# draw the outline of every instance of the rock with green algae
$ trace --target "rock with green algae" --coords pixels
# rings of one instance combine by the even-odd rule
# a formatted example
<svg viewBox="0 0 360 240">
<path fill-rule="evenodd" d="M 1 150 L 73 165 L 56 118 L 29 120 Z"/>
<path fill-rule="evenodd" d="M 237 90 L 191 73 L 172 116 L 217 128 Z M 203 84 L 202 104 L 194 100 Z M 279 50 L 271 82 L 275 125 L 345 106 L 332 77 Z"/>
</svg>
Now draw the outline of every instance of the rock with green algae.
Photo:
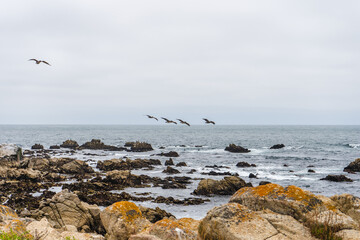
<svg viewBox="0 0 360 240">
<path fill-rule="evenodd" d="M 105 238 L 108 240 L 127 240 L 131 235 L 136 234 L 140 232 L 151 225 L 151 224 L 142 214 L 140 210 L 134 203 L 126 201 L 120 201 L 122 202 L 117 202 L 106 208 L 102 211 L 100 215 L 102 223 L 107 233 Z"/>
</svg>

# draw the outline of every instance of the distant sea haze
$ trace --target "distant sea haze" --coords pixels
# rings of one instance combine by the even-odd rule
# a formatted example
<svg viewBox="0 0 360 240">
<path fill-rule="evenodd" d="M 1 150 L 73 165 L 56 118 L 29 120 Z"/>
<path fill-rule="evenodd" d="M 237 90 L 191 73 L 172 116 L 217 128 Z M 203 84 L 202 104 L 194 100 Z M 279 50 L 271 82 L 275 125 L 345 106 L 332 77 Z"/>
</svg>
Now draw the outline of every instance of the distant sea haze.
<svg viewBox="0 0 360 240">
<path fill-rule="evenodd" d="M 163 152 L 176 151 L 180 156 L 173 159 L 175 163 L 186 162 L 187 166 L 177 169 L 182 172 L 176 176 L 188 176 L 192 178 L 205 178 L 222 179 L 224 176 L 210 176 L 200 174 L 215 170 L 206 166 L 215 165 L 227 167 L 215 171 L 236 173 L 247 182 L 251 182 L 256 187 L 260 181 L 268 181 L 282 185 L 295 185 L 315 193 L 329 196 L 342 193 L 349 193 L 360 197 L 359 187 L 360 175 L 343 172 L 343 168 L 360 156 L 360 126 L 245 126 L 197 125 L 189 127 L 185 125 L 92 125 L 0 125 L 0 143 L 15 143 L 26 149 L 38 142 L 47 148 L 52 145 L 59 145 L 67 139 L 72 139 L 82 144 L 93 139 L 99 139 L 109 145 L 121 146 L 130 141 L 145 141 L 152 145 L 154 151 L 137 153 L 127 152 L 97 151 L 97 156 L 87 154 L 96 150 L 86 150 L 78 151 L 70 157 L 88 161 L 91 166 L 95 167 L 97 162 L 108 159 L 128 157 L 133 159 L 138 158 L 158 158 L 164 163 L 168 158 L 151 155 Z M 228 201 L 228 197 L 212 197 L 210 202 L 196 206 L 162 206 L 178 217 L 190 216 L 197 218 L 204 217 L 207 211 L 214 206 Z M 193 197 L 191 193 L 197 186 L 199 180 L 195 180 L 185 189 L 164 190 L 160 188 L 124 189 L 130 193 L 151 192 L 153 196 L 172 196 L 178 199 Z M 318 180 L 330 174 L 344 174 L 354 182 L 339 183 Z M 156 167 L 152 170 L 133 170 L 132 174 L 145 174 L 150 176 L 167 177 L 162 171 L 164 169 Z M 223 150 L 231 143 L 250 149 L 250 153 L 231 153 Z M 242 161 L 257 165 L 256 167 L 244 168 L 235 167 L 237 163 Z M 284 144 L 285 148 L 274 150 L 269 148 L 280 143 Z M 258 178 L 249 178 L 250 173 L 256 174 Z M 152 202 L 144 202 L 143 205 L 154 206 Z M 197 170 L 192 174 L 187 173 L 192 169 Z M 310 168 L 315 172 L 307 172 Z"/>
</svg>

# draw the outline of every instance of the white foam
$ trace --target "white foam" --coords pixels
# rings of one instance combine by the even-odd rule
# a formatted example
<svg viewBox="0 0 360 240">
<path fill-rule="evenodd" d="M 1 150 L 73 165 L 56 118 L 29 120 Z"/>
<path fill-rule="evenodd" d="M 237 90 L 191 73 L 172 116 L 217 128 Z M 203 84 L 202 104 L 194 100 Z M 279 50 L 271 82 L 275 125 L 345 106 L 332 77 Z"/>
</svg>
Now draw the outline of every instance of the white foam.
<svg viewBox="0 0 360 240">
<path fill-rule="evenodd" d="M 354 148 L 359 148 L 360 146 L 360 144 L 349 144 L 348 143 L 349 147 Z"/>
</svg>

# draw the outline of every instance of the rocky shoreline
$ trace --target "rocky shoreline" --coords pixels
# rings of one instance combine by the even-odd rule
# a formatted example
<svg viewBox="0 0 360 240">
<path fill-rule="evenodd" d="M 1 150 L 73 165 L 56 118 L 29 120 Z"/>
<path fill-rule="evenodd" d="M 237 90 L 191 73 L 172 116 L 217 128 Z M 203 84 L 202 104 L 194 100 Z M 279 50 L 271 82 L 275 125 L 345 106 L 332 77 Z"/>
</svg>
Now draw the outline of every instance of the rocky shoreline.
<svg viewBox="0 0 360 240">
<path fill-rule="evenodd" d="M 59 145 L 55 145 L 46 150 L 41 144 L 34 144 L 31 150 L 22 151 L 17 145 L 0 145 L 0 209 L 0 231 L 16 230 L 19 234 L 29 233 L 36 239 L 64 239 L 68 236 L 78 239 L 270 239 L 317 239 L 309 233 L 311 229 L 307 224 L 310 220 L 317 224 L 321 224 L 330 217 L 336 219 L 335 234 L 345 239 L 360 239 L 360 214 L 360 198 L 345 194 L 329 197 L 317 195 L 293 186 L 282 187 L 265 181 L 256 187 L 228 171 L 206 173 L 192 193 L 194 197 L 179 199 L 161 196 L 153 197 L 145 193 L 132 195 L 123 191 L 126 187 L 143 188 L 160 187 L 164 189 L 185 189 L 194 179 L 187 176 L 176 176 L 179 168 L 186 166 L 186 162 L 180 162 L 175 165 L 171 158 L 179 156 L 175 151 L 165 152 L 157 155 L 170 158 L 164 164 L 158 159 L 130 159 L 126 158 L 98 161 L 94 169 L 85 161 L 72 158 L 54 157 L 59 149 L 72 153 L 84 149 L 112 151 L 143 152 L 154 150 L 150 144 L 139 142 L 130 142 L 121 147 L 106 145 L 99 140 L 94 139 L 81 145 L 72 140 L 68 140 Z M 154 203 L 163 203 L 175 205 L 197 205 L 205 203 L 214 195 L 231 195 L 229 203 L 213 208 L 201 221 L 188 218 L 177 219 L 171 214 L 157 207 L 153 209 L 140 206 L 132 202 L 150 201 Z M 161 165 L 168 176 L 164 178 L 133 174 L 132 170 L 140 169 L 149 170 Z M 346 166 L 344 172 L 360 172 L 360 158 Z M 250 150 L 231 144 L 226 148 L 233 153 L 246 153 Z M 336 181 L 351 181 L 342 175 L 330 175 L 323 180 Z M 256 167 L 256 165 L 240 161 L 236 167 Z M 225 176 L 220 180 L 206 179 L 206 175 Z M 227 167 L 213 165 L 208 168 L 221 169 Z M 51 190 L 55 188 L 64 189 L 57 193 Z M 284 146 L 278 144 L 272 149 L 277 149 Z M 294 227 L 289 230 L 286 224 L 290 224 Z"/>
</svg>

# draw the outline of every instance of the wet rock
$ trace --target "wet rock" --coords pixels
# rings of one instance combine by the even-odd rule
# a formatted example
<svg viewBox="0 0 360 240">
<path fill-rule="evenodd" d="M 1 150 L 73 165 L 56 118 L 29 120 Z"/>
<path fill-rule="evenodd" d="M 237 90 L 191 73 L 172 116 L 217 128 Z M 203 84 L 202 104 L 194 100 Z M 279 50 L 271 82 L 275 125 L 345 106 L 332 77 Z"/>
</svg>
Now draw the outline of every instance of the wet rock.
<svg viewBox="0 0 360 240">
<path fill-rule="evenodd" d="M 162 170 L 163 173 L 172 174 L 176 174 L 180 173 L 180 171 L 169 166 L 163 171 Z"/>
<path fill-rule="evenodd" d="M 40 150 L 44 149 L 43 145 L 39 144 L 34 144 L 31 148 L 31 149 L 36 150 Z"/>
<path fill-rule="evenodd" d="M 360 172 L 360 158 L 357 159 L 349 164 L 348 166 L 344 168 L 344 171 L 347 172 Z"/>
<path fill-rule="evenodd" d="M 174 165 L 174 163 L 171 157 L 170 159 L 165 161 L 165 166 L 170 166 Z"/>
<path fill-rule="evenodd" d="M 176 167 L 181 167 L 186 166 L 188 165 L 184 162 L 180 162 L 176 164 Z"/>
<path fill-rule="evenodd" d="M 61 148 L 65 148 L 76 149 L 80 146 L 79 145 L 76 141 L 72 140 L 69 139 L 69 140 L 64 141 L 60 146 Z"/>
<path fill-rule="evenodd" d="M 197 205 L 202 204 L 211 200 L 206 199 L 196 198 L 186 198 L 183 200 L 175 199 L 172 197 L 166 197 L 160 196 L 153 200 L 153 202 L 158 203 L 172 204 L 185 205 Z"/>
<path fill-rule="evenodd" d="M 246 162 L 240 162 L 235 165 L 238 167 L 243 167 L 241 168 L 250 167 L 256 167 L 256 165 L 254 164 L 250 164 Z"/>
<path fill-rule="evenodd" d="M 231 167 L 220 165 L 206 165 L 205 168 L 215 168 L 216 169 L 225 168 L 229 169 Z"/>
<path fill-rule="evenodd" d="M 312 168 L 316 166 L 313 165 L 308 165 L 307 168 Z"/>
<path fill-rule="evenodd" d="M 122 148 L 114 146 L 106 145 L 99 139 L 93 139 L 89 142 L 87 142 L 80 146 L 79 149 L 83 149 L 100 150 L 118 151 L 122 151 L 126 150 L 126 148 Z"/>
<path fill-rule="evenodd" d="M 353 182 L 353 180 L 349 178 L 344 175 L 329 175 L 324 178 L 319 179 L 322 180 L 326 180 L 336 182 Z"/>
<path fill-rule="evenodd" d="M 63 165 L 57 166 L 58 170 L 59 173 L 76 174 L 94 173 L 94 171 L 86 162 L 79 160 L 72 160 Z"/>
<path fill-rule="evenodd" d="M 77 192 L 77 194 L 80 200 L 86 202 L 90 204 L 96 204 L 102 206 L 109 206 L 114 203 L 116 202 L 123 201 L 140 201 L 140 202 L 153 200 L 154 198 L 149 196 L 147 197 L 139 197 L 133 196 L 125 192 L 118 193 L 114 193 L 106 191 L 86 191 L 82 189 L 82 191 L 81 192 Z"/>
<path fill-rule="evenodd" d="M 193 193 L 196 195 L 204 195 L 208 196 L 216 194 L 217 195 L 231 195 L 237 191 L 237 190 L 246 186 L 248 186 L 244 180 L 240 178 L 235 176 L 230 176 L 232 177 L 223 177 L 225 178 L 221 180 L 205 179 L 201 180 L 197 188 Z"/>
<path fill-rule="evenodd" d="M 314 173 L 316 172 L 312 169 L 310 169 L 309 168 L 308 173 Z"/>
<path fill-rule="evenodd" d="M 200 174 L 204 175 L 217 176 L 239 176 L 238 173 L 225 172 L 221 172 L 209 171 L 211 172 L 204 173 L 204 172 Z"/>
<path fill-rule="evenodd" d="M 271 182 L 267 181 L 262 181 L 259 183 L 259 187 L 261 185 L 271 184 Z"/>
<path fill-rule="evenodd" d="M 108 182 L 114 184 L 118 185 L 116 186 L 112 186 L 117 189 L 127 187 L 140 187 L 142 184 L 142 177 L 140 176 L 134 175 L 128 170 L 114 170 L 106 173 L 106 177 L 103 182 Z"/>
<path fill-rule="evenodd" d="M 255 174 L 251 173 L 249 174 L 249 178 L 257 178 L 257 176 Z"/>
<path fill-rule="evenodd" d="M 198 171 L 196 169 L 192 169 L 188 172 L 186 173 L 189 174 L 194 174 L 192 173 L 196 172 Z"/>
<path fill-rule="evenodd" d="M 234 144 L 229 144 L 229 146 L 225 148 L 225 151 L 227 151 L 235 153 L 246 153 L 250 152 L 250 150 Z"/>
<path fill-rule="evenodd" d="M 50 149 L 60 149 L 60 146 L 58 145 L 52 145 L 51 144 Z"/>
<path fill-rule="evenodd" d="M 126 159 L 125 161 L 120 159 L 111 159 L 113 160 L 98 161 L 97 168 L 104 171 L 119 170 L 130 170 L 144 168 L 152 169 L 154 164 L 155 165 L 161 165 L 161 164 L 160 160 L 154 159 L 134 159 L 136 160 Z"/>
<path fill-rule="evenodd" d="M 63 190 L 63 191 L 56 194 L 50 199 L 48 199 L 42 202 L 41 203 L 38 211 L 34 213 L 37 219 L 41 219 L 44 215 L 52 226 L 56 228 L 60 228 L 67 225 L 71 225 L 75 226 L 79 230 L 86 229 L 88 228 L 94 231 L 102 232 L 102 226 L 100 220 L 100 209 L 95 205 L 90 205 L 84 202 L 81 202 L 79 198 L 75 194 L 71 193 L 67 190 Z"/>
<path fill-rule="evenodd" d="M 143 206 L 139 206 L 139 208 L 143 216 L 147 219 L 152 223 L 154 223 L 161 220 L 165 218 L 175 218 L 175 216 L 170 213 L 166 212 L 166 211 L 161 209 L 158 207 L 154 208 L 156 209 L 150 208 L 148 208 Z"/>
<path fill-rule="evenodd" d="M 272 149 L 280 149 L 285 147 L 285 145 L 283 144 L 275 144 L 277 145 L 273 145 L 273 146 L 269 148 Z"/>
<path fill-rule="evenodd" d="M 130 146 L 130 150 L 127 151 L 136 152 L 143 152 L 152 151 L 153 149 L 151 145 L 151 144 L 145 142 L 141 142 L 138 141 L 134 142 L 129 142 L 124 145 L 126 146 Z"/>
<path fill-rule="evenodd" d="M 167 153 L 163 153 L 157 154 L 158 156 L 171 157 L 179 157 L 179 154 L 178 153 L 174 151 L 171 151 Z"/>
<path fill-rule="evenodd" d="M 134 203 L 125 201 L 121 201 L 113 204 L 102 211 L 100 215 L 102 223 L 107 233 L 106 235 L 106 239 L 111 240 L 125 240 L 129 239 L 130 235 L 136 234 L 146 228 L 150 226 L 150 222 L 143 216 L 140 210 Z"/>
</svg>

